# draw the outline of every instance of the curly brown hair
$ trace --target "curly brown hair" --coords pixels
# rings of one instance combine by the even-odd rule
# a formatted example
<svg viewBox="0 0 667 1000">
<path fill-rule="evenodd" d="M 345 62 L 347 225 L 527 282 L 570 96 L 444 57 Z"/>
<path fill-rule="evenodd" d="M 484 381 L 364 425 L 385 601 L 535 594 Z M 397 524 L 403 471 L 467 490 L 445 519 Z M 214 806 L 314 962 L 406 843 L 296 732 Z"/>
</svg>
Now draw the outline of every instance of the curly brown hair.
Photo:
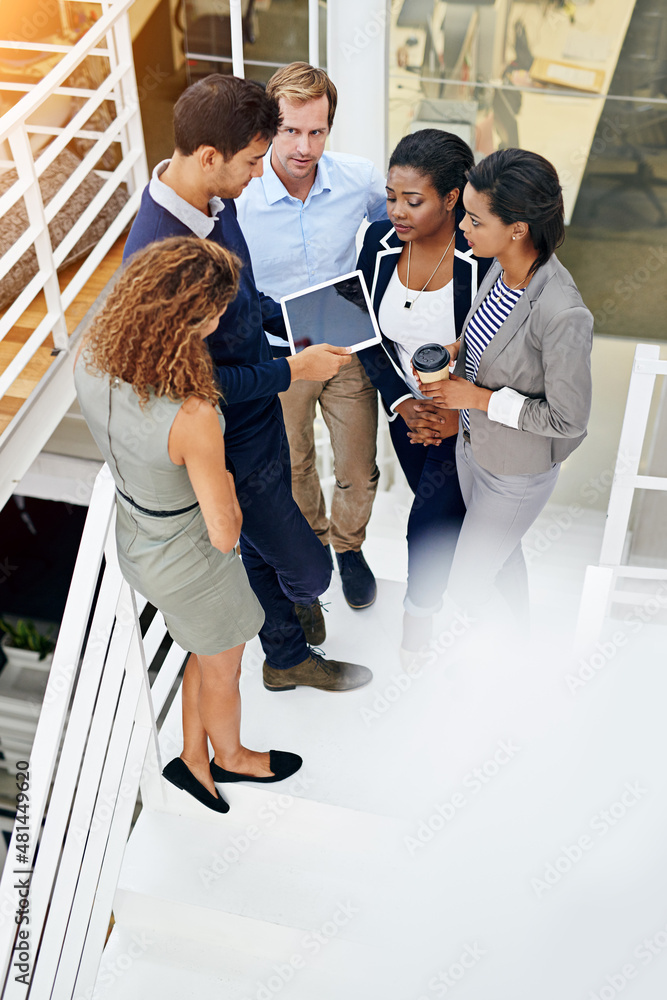
<svg viewBox="0 0 667 1000">
<path fill-rule="evenodd" d="M 184 399 L 194 396 L 216 403 L 220 394 L 210 354 L 202 339 L 202 331 L 237 294 L 241 263 L 236 256 L 213 241 L 190 237 L 174 237 L 152 244 L 133 255 L 87 331 L 84 343 L 86 368 L 109 374 L 131 384 L 144 406 L 151 393 L 173 399 Z"/>
</svg>

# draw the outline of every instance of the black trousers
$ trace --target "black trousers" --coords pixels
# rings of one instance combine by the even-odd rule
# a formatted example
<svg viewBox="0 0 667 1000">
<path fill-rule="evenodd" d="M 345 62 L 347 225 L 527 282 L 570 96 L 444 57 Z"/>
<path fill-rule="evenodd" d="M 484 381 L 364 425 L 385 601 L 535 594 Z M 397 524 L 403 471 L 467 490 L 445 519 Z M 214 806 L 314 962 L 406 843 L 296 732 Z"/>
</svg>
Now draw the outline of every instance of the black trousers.
<svg viewBox="0 0 667 1000">
<path fill-rule="evenodd" d="M 292 495 L 289 447 L 282 416 L 271 419 L 270 427 L 253 440 L 253 472 L 236 482 L 236 490 L 243 516 L 243 523 L 240 541 L 242 558 L 251 585 L 265 613 L 265 622 L 259 634 L 267 663 L 277 669 L 289 668 L 303 661 L 308 656 L 308 646 L 294 610 L 294 603 L 309 605 L 329 587 L 332 569 L 328 553 L 301 513 Z M 230 466 L 234 464 L 234 450 L 229 451 Z"/>
<path fill-rule="evenodd" d="M 425 446 L 410 443 L 406 422 L 399 415 L 390 424 L 390 435 L 400 464 L 411 488 L 415 495 L 409 515 L 407 532 L 408 550 L 408 585 L 404 604 L 406 611 L 418 617 L 431 614 L 438 610 L 448 583 L 449 573 L 466 509 L 459 485 L 455 454 L 457 434 L 446 438 L 438 445 Z"/>
</svg>

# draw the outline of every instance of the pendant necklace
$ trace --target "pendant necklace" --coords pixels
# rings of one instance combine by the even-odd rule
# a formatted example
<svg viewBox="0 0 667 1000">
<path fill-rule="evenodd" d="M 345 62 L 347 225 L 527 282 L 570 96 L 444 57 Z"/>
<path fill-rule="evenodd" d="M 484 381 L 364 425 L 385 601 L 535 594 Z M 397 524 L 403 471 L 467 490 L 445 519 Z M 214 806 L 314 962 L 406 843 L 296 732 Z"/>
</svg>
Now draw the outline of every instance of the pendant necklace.
<svg viewBox="0 0 667 1000">
<path fill-rule="evenodd" d="M 417 294 L 413 300 L 408 299 L 407 294 L 409 291 L 411 250 L 412 240 L 408 244 L 407 284 L 406 291 L 406 299 L 404 303 L 404 308 L 410 310 L 435 275 L 452 244 L 455 236 L 455 229 L 445 250 L 432 273 L 422 288 Z"/>
<path fill-rule="evenodd" d="M 506 290 L 511 291 L 518 290 L 519 286 L 526 280 L 525 277 L 518 282 L 515 286 L 506 286 L 504 282 L 504 270 L 503 268 L 499 279 L 501 283 L 502 287 L 495 291 L 494 294 L 495 301 L 499 303 L 503 300 L 506 294 Z"/>
</svg>

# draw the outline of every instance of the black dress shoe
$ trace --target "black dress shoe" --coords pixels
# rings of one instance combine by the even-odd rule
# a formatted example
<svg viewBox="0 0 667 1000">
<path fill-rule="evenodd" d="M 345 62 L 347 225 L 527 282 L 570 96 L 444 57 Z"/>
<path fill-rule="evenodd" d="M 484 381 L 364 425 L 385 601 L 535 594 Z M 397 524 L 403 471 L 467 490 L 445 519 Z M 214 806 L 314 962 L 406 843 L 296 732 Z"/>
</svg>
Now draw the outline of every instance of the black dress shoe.
<svg viewBox="0 0 667 1000">
<path fill-rule="evenodd" d="M 228 771 L 217 765 L 213 759 L 210 763 L 211 774 L 216 783 L 229 782 L 249 781 L 267 783 L 283 780 L 296 772 L 302 766 L 302 758 L 298 755 L 290 752 L 270 750 L 270 765 L 273 775 L 261 777 Z"/>
<path fill-rule="evenodd" d="M 195 777 L 181 758 L 175 758 L 166 765 L 162 772 L 163 777 L 178 788 L 187 792 L 209 809 L 222 813 L 228 813 L 230 806 L 217 792 L 215 796 L 210 793 Z"/>
<path fill-rule="evenodd" d="M 342 553 L 336 553 L 336 558 L 340 572 L 343 594 L 349 606 L 356 610 L 368 607 L 374 603 L 377 592 L 376 581 L 361 551 L 350 550 Z"/>
</svg>

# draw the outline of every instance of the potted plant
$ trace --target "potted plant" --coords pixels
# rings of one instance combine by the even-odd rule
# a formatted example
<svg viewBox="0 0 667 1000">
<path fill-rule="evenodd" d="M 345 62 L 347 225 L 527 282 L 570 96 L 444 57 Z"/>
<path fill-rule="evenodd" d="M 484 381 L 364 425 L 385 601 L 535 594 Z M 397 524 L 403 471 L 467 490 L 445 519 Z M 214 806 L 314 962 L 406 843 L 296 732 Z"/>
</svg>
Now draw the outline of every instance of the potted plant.
<svg viewBox="0 0 667 1000">
<path fill-rule="evenodd" d="M 0 643 L 8 662 L 8 666 L 21 667 L 29 667 L 49 671 L 55 643 L 51 637 L 52 628 L 45 634 L 40 632 L 33 621 L 28 619 L 18 619 L 15 624 L 0 617 L 0 630 L 5 633 Z"/>
</svg>

